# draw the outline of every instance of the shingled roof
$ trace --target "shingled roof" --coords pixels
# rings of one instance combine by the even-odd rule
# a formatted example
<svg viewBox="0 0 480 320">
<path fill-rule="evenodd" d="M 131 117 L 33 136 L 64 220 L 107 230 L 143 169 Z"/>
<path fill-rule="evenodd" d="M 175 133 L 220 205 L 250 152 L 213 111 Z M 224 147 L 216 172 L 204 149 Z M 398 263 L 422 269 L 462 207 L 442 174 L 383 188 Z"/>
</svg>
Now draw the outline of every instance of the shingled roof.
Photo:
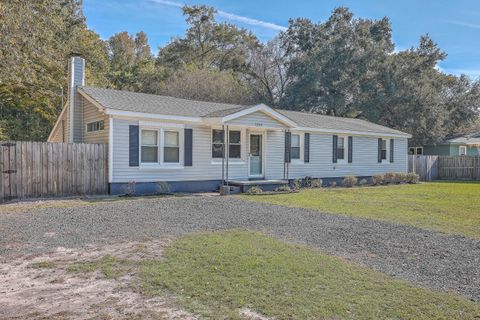
<svg viewBox="0 0 480 320">
<path fill-rule="evenodd" d="M 105 108 L 117 110 L 174 116 L 199 117 L 201 118 L 222 117 L 227 116 L 252 107 L 252 106 L 207 102 L 190 100 L 166 96 L 98 88 L 94 87 L 81 87 L 78 89 Z M 278 109 L 273 109 L 293 121 L 299 127 L 332 130 L 357 132 L 378 133 L 401 135 L 409 136 L 406 133 L 359 119 L 336 117 L 303 112 L 293 111 Z"/>
</svg>

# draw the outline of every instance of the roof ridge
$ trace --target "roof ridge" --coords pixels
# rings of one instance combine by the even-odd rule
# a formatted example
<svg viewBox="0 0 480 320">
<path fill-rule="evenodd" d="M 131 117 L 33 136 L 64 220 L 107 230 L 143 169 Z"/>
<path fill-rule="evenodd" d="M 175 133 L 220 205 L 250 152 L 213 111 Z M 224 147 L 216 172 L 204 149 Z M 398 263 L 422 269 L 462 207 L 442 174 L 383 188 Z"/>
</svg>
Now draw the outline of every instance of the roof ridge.
<svg viewBox="0 0 480 320">
<path fill-rule="evenodd" d="M 244 107 L 251 107 L 254 105 L 247 105 L 227 103 L 198 100 L 196 100 L 176 97 L 167 95 L 163 95 L 150 93 L 139 92 L 127 90 L 123 90 L 109 88 L 105 88 L 90 86 L 79 86 L 80 89 L 85 89 L 102 90 L 114 92 L 125 93 L 155 97 L 159 97 L 179 100 L 191 102 L 205 103 L 218 105 L 221 106 Z"/>
</svg>

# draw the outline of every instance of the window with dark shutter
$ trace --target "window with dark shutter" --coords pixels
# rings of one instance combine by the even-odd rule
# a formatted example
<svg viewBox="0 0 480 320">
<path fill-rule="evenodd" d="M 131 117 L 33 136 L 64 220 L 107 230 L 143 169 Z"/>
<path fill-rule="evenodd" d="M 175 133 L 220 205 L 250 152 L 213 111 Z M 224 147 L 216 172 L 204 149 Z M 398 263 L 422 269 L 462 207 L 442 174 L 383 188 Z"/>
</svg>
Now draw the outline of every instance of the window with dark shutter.
<svg viewBox="0 0 480 320">
<path fill-rule="evenodd" d="M 193 154 L 193 129 L 184 129 L 184 166 L 192 166 Z"/>
<path fill-rule="evenodd" d="M 333 148 L 332 152 L 333 160 L 332 158 L 333 163 L 337 163 L 338 160 L 337 155 L 338 141 L 338 137 L 337 135 L 333 135 Z"/>
<path fill-rule="evenodd" d="M 284 153 L 285 157 L 284 160 L 286 163 L 290 163 L 291 161 L 291 132 L 285 132 L 285 149 Z"/>
<path fill-rule="evenodd" d="M 352 163 L 353 161 L 353 138 L 354 137 L 350 136 L 348 138 L 348 163 Z"/>
<path fill-rule="evenodd" d="M 136 167 L 140 166 L 139 165 L 139 126 L 134 125 L 130 125 L 129 128 L 129 166 Z"/>
<path fill-rule="evenodd" d="M 310 133 L 305 133 L 304 136 L 304 162 L 307 163 L 309 162 L 310 158 Z"/>
<path fill-rule="evenodd" d="M 382 144 L 383 139 L 379 138 L 378 141 L 378 162 L 381 163 L 382 161 L 382 148 L 383 142 Z"/>
<path fill-rule="evenodd" d="M 394 139 L 390 139 L 390 162 L 393 163 L 394 161 Z"/>
</svg>

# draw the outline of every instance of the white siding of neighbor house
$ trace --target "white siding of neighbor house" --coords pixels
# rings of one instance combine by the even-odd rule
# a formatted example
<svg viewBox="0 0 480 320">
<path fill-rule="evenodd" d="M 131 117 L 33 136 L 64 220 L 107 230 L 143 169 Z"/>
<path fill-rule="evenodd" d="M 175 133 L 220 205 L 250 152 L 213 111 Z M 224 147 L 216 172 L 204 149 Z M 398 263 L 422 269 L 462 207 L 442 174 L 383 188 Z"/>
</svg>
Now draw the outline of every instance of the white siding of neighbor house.
<svg viewBox="0 0 480 320">
<path fill-rule="evenodd" d="M 285 128 L 285 125 L 272 118 L 261 111 L 258 111 L 232 120 L 226 122 L 226 124 L 237 125 L 261 127 L 270 128 L 277 128 L 281 129 Z"/>
<path fill-rule="evenodd" d="M 222 176 L 221 160 L 212 160 L 211 155 L 211 128 L 185 125 L 185 128 L 193 128 L 193 166 L 180 168 L 150 167 L 152 166 L 129 167 L 129 125 L 138 125 L 140 121 L 117 119 L 113 119 L 113 161 L 112 182 L 127 182 L 131 181 L 140 182 L 175 181 L 220 180 Z M 289 166 L 289 179 L 308 177 L 340 177 L 348 175 L 365 176 L 388 172 L 407 172 L 407 138 L 395 138 L 394 163 L 387 162 L 383 163 L 377 163 L 378 137 L 353 136 L 353 163 L 332 163 L 332 134 L 310 133 L 310 163 L 294 160 Z M 265 150 L 265 179 L 282 179 L 284 167 L 284 131 L 270 131 L 266 133 Z M 248 179 L 248 129 L 242 131 L 242 160 L 230 161 L 229 170 L 229 179 Z M 301 152 L 303 158 L 303 138 Z M 387 160 L 389 160 L 389 152 L 387 152 Z"/>
</svg>

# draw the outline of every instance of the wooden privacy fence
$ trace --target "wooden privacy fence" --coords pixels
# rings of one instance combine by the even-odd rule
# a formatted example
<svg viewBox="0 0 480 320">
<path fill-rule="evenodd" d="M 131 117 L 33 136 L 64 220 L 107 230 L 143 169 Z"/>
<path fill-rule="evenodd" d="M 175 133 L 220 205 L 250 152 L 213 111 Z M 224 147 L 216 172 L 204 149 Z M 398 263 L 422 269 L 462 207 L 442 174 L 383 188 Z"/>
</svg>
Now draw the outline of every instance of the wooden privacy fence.
<svg viewBox="0 0 480 320">
<path fill-rule="evenodd" d="M 462 180 L 476 180 L 480 179 L 480 156 L 452 156 L 446 157 L 441 156 L 438 161 L 439 171 L 439 179 Z"/>
<path fill-rule="evenodd" d="M 438 156 L 426 156 L 408 155 L 408 171 L 417 173 L 422 181 L 429 181 L 433 180 L 438 179 Z"/>
<path fill-rule="evenodd" d="M 419 175 L 421 180 L 428 181 L 437 179 L 452 180 L 480 180 L 480 156 L 423 156 L 409 155 L 408 162 L 408 166 L 409 172 L 415 172 Z"/>
<path fill-rule="evenodd" d="M 8 142 L 0 142 L 0 202 L 16 199 L 95 194 L 105 194 L 107 190 L 107 163 L 106 146 L 102 144 L 79 144 L 38 142 L 12 141 Z"/>
</svg>

